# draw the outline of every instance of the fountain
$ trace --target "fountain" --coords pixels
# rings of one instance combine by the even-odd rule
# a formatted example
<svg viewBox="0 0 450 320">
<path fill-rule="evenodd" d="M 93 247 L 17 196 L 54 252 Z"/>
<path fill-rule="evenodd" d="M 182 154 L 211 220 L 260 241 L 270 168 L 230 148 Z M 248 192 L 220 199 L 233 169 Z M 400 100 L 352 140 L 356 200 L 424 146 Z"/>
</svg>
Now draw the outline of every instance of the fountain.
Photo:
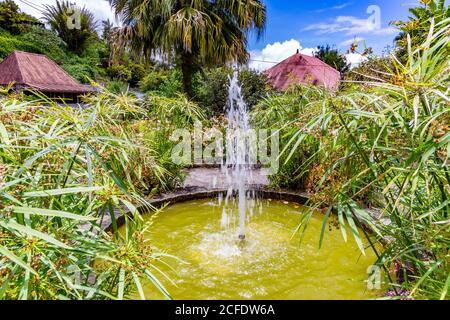
<svg viewBox="0 0 450 320">
<path fill-rule="evenodd" d="M 225 200 L 227 204 L 233 196 L 237 196 L 238 201 L 239 233 L 239 240 L 245 240 L 245 227 L 247 207 L 247 187 L 251 179 L 251 171 L 252 161 L 254 158 L 252 153 L 254 145 L 251 145 L 251 140 L 248 108 L 243 98 L 237 72 L 236 71 L 231 79 L 230 77 L 228 104 L 227 103 L 226 117 L 228 124 L 226 138 L 226 161 L 222 166 L 222 170 L 225 174 L 228 185 L 228 190 Z M 229 220 L 226 208 L 224 208 L 222 223 L 224 227 L 228 227 Z"/>
<path fill-rule="evenodd" d="M 382 295 L 382 291 L 367 290 L 365 280 L 369 279 L 367 271 L 378 258 L 369 250 L 362 256 L 355 241 L 344 242 L 340 229 L 327 230 L 323 243 L 322 250 L 318 248 L 323 216 L 320 212 L 314 214 L 300 245 L 297 237 L 292 238 L 293 232 L 298 225 L 302 208 L 299 204 L 267 199 L 258 199 L 258 205 L 262 210 L 255 210 L 253 217 L 246 224 L 246 241 L 238 241 L 235 228 L 225 229 L 221 226 L 220 219 L 224 206 L 215 199 L 195 200 L 174 204 L 166 208 L 155 218 L 146 215 L 143 219 L 152 219 L 152 226 L 146 236 L 156 252 L 161 251 L 181 259 L 163 258 L 162 262 L 155 261 L 155 267 L 169 277 L 173 281 L 168 281 L 162 274 L 155 272 L 174 299 L 197 300 L 209 299 L 228 300 L 253 299 L 259 300 L 284 299 L 370 299 Z M 147 299 L 164 299 L 164 297 L 152 283 L 144 283 L 144 290 Z M 228 203 L 228 211 L 239 206 L 238 201 Z M 337 217 L 331 217 L 333 223 L 337 223 Z M 347 235 L 351 233 L 350 229 L 346 228 Z M 233 215 L 231 225 L 237 217 Z M 134 298 L 139 298 L 138 293 Z"/>
<path fill-rule="evenodd" d="M 323 219 L 319 211 L 310 218 L 309 226 L 300 245 L 297 238 L 292 236 L 301 218 L 302 206 L 291 202 L 269 199 L 256 199 L 255 191 L 251 189 L 252 179 L 252 168 L 255 163 L 254 150 L 256 143 L 251 133 L 247 106 L 242 97 L 236 72 L 230 79 L 229 96 L 226 112 L 228 122 L 226 159 L 221 169 L 228 187 L 226 193 L 219 195 L 218 199 L 195 200 L 174 204 L 166 208 L 152 220 L 152 227 L 147 235 L 153 247 L 181 259 L 176 261 L 172 260 L 155 261 L 155 270 L 160 270 L 165 286 L 175 299 L 218 299 L 222 300 L 253 299 L 363 299 L 376 297 L 380 292 L 366 290 L 367 269 L 377 260 L 371 251 L 362 257 L 355 242 L 345 242 L 340 233 L 344 230 L 331 229 L 326 234 L 320 251 L 318 245 Z M 164 298 L 152 283 L 145 283 L 144 289 L 147 300 Z M 330 223 L 337 226 L 337 217 L 329 217 Z M 165 281 L 166 275 L 173 281 Z M 345 233 L 350 234 L 350 230 L 346 228 Z"/>
</svg>

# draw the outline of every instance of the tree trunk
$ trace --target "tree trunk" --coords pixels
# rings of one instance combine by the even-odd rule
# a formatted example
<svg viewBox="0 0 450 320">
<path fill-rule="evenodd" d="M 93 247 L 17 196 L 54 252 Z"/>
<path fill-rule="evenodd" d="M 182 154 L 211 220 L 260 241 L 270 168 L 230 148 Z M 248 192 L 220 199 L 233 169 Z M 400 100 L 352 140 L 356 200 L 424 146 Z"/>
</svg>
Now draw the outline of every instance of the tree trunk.
<svg viewBox="0 0 450 320">
<path fill-rule="evenodd" d="M 184 53 L 181 58 L 182 62 L 181 61 L 181 66 L 183 78 L 183 87 L 184 91 L 189 99 L 193 98 L 193 83 L 194 65 L 194 59 L 192 54 L 190 53 Z"/>
</svg>

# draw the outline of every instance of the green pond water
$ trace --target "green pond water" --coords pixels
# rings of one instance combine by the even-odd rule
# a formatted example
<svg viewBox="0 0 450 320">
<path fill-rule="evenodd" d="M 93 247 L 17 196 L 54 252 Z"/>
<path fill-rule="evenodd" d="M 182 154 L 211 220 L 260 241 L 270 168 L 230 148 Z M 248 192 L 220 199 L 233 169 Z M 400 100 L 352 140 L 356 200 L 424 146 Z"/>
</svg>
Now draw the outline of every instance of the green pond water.
<svg viewBox="0 0 450 320">
<path fill-rule="evenodd" d="M 255 204 L 252 215 L 247 218 L 246 238 L 244 242 L 238 240 L 238 219 L 231 215 L 229 227 L 224 229 L 221 223 L 223 205 L 216 199 L 210 199 L 176 204 L 166 208 L 156 216 L 148 236 L 152 245 L 162 251 L 180 258 L 183 262 L 170 259 L 163 260 L 170 266 L 158 262 L 157 267 L 164 271 L 176 285 L 159 276 L 162 282 L 174 299 L 219 299 L 223 300 L 236 299 L 269 299 L 273 300 L 290 299 L 372 299 L 381 293 L 366 289 L 367 269 L 375 262 L 376 258 L 369 248 L 366 252 L 366 256 L 362 255 L 348 230 L 349 241 L 344 242 L 340 229 L 327 227 L 322 247 L 319 251 L 319 239 L 323 218 L 321 213 L 314 214 L 301 244 L 298 236 L 292 237 L 294 231 L 298 225 L 302 208 L 296 204 L 277 201 L 261 200 Z M 145 285 L 145 294 L 148 299 L 165 299 L 151 283 Z"/>
</svg>

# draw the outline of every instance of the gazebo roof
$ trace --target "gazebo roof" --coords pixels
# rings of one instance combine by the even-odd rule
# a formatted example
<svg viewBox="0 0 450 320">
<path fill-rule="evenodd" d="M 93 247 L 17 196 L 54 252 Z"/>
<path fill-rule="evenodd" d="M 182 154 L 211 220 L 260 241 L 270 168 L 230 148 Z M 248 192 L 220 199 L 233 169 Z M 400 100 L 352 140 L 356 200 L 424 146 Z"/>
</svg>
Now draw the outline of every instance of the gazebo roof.
<svg viewBox="0 0 450 320">
<path fill-rule="evenodd" d="M 267 70 L 265 72 L 268 77 L 270 82 L 274 88 L 283 91 L 287 90 L 292 84 L 306 84 L 321 85 L 332 90 L 337 90 L 340 82 L 340 73 L 329 65 L 317 58 L 301 54 L 297 50 L 297 53 Z"/>
<path fill-rule="evenodd" d="M 93 91 L 90 86 L 80 84 L 51 59 L 44 55 L 18 51 L 15 51 L 3 60 L 0 64 L 0 86 L 7 86 L 11 84 L 17 87 L 23 87 L 47 93 L 70 93 L 81 94 Z"/>
</svg>

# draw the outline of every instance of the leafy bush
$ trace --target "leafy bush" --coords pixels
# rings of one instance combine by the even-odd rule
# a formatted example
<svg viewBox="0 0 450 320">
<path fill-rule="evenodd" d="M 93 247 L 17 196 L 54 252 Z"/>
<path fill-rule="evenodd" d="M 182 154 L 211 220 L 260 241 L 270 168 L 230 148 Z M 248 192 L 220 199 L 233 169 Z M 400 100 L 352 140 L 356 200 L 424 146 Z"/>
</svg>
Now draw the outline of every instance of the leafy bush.
<svg viewBox="0 0 450 320">
<path fill-rule="evenodd" d="M 154 95 L 160 95 L 166 97 L 176 97 L 183 91 L 182 80 L 182 76 L 181 72 L 177 69 L 170 70 L 165 69 L 153 70 L 148 73 L 139 83 L 142 92 L 152 93 Z"/>
<path fill-rule="evenodd" d="M 379 258 L 376 264 L 384 269 L 387 283 L 392 285 L 391 295 L 398 296 L 404 291 L 409 298 L 447 299 L 450 279 L 449 270 L 449 194 L 450 177 L 448 173 L 450 142 L 450 112 L 448 92 L 449 83 L 448 36 L 450 29 L 450 19 L 445 19 L 429 31 L 427 40 L 414 50 L 409 49 L 405 65 L 393 58 L 393 68 L 384 82 L 367 80 L 365 86 L 353 87 L 333 97 L 324 92 L 312 95 L 305 91 L 288 93 L 280 98 L 270 98 L 255 109 L 256 120 L 261 124 L 282 130 L 283 169 L 279 173 L 285 182 L 290 176 L 292 185 L 298 185 L 296 179 L 302 179 L 303 188 L 310 192 L 311 198 L 307 204 L 312 208 L 302 215 L 298 232 L 303 233 L 315 209 L 322 208 L 328 212 L 323 221 L 325 231 L 329 215 L 333 212 L 337 214 L 345 238 L 345 225 L 351 226 L 351 234 L 359 246 L 361 251 L 374 250 Z M 371 248 L 364 248 L 362 238 L 367 238 Z M 383 245 L 382 252 L 373 244 L 379 240 Z M 371 236 L 366 233 L 367 228 L 373 232 Z M 276 176 L 274 182 L 281 184 Z"/>
<path fill-rule="evenodd" d="M 90 64 L 88 63 L 77 63 L 73 64 L 65 63 L 66 64 L 62 65 L 63 69 L 69 73 L 73 78 L 82 83 L 89 83 L 89 79 L 95 79 L 96 77 L 96 71 L 94 67 Z"/>
<path fill-rule="evenodd" d="M 0 299 L 122 299 L 138 292 L 142 281 L 151 281 L 168 297 L 169 295 L 156 279 L 160 274 L 153 267 L 162 257 L 143 240 L 143 232 L 149 226 L 141 222 L 136 206 L 150 206 L 143 198 L 143 191 L 162 188 L 177 174 L 177 167 L 167 170 L 159 165 L 161 157 L 158 148 L 153 150 L 135 127 L 141 120 L 150 118 L 147 112 L 138 106 L 134 98 L 126 96 L 117 96 L 105 91 L 103 95 L 90 97 L 85 108 L 68 108 L 50 103 L 45 106 L 0 99 L 0 216 L 0 281 L 2 285 Z M 114 210 L 123 213 L 126 206 L 131 215 L 125 215 L 127 234 L 118 234 Z M 152 118 L 143 128 L 146 132 L 157 130 L 157 120 Z M 112 223 L 111 233 L 107 233 L 101 226 L 108 220 Z"/>
<path fill-rule="evenodd" d="M 114 80 L 119 80 L 125 82 L 127 82 L 131 80 L 132 76 L 132 72 L 126 66 L 122 65 L 112 65 L 112 66 L 108 68 L 107 72 L 110 77 Z"/>
<path fill-rule="evenodd" d="M 131 74 L 131 76 L 129 80 L 129 84 L 133 87 L 137 87 L 142 79 L 145 77 L 146 73 L 146 68 L 141 64 L 132 63 L 128 65 L 128 69 L 130 70 Z"/>
<path fill-rule="evenodd" d="M 116 94 L 123 93 L 128 91 L 129 87 L 127 83 L 123 81 L 113 80 L 108 83 L 106 87 L 108 91 L 109 91 Z"/>
<path fill-rule="evenodd" d="M 35 26 L 37 25 L 42 26 L 42 23 L 37 19 L 27 14 L 20 12 L 19 7 L 14 1 L 10 0 L 0 1 L 0 28 L 6 30 L 15 35 L 17 35 L 28 31 L 31 26 Z"/>
<path fill-rule="evenodd" d="M 0 59 L 3 59 L 13 52 L 17 50 L 19 51 L 23 51 L 35 53 L 43 53 L 40 47 L 26 41 L 22 41 L 16 38 L 6 35 L 7 36 L 1 35 L 0 36 Z"/>
<path fill-rule="evenodd" d="M 40 51 L 58 63 L 61 64 L 66 61 L 68 57 L 67 52 L 67 46 L 63 40 L 54 32 L 40 27 L 35 26 L 30 28 L 27 32 L 23 34 L 18 37 L 19 40 L 29 44 L 40 49 Z"/>
<path fill-rule="evenodd" d="M 356 67 L 350 70 L 344 74 L 342 85 L 341 83 L 342 89 L 352 85 L 352 83 L 345 83 L 348 82 L 358 82 L 363 85 L 367 82 L 388 82 L 395 78 L 394 63 L 393 58 L 390 56 L 380 57 L 372 55 L 368 57 L 368 59 L 362 62 Z"/>
<path fill-rule="evenodd" d="M 233 74 L 233 69 L 222 67 L 224 68 L 218 68 L 207 71 L 203 74 L 197 74 L 194 83 L 195 102 L 196 100 L 199 104 L 199 105 L 212 114 L 216 114 L 223 113 L 228 97 L 228 93 L 229 77 Z M 250 109 L 258 103 L 263 98 L 267 95 L 267 79 L 265 75 L 251 70 L 244 70 L 239 72 L 239 80 L 241 84 L 244 98 Z"/>
<path fill-rule="evenodd" d="M 147 92 L 158 91 L 160 87 L 167 79 L 169 75 L 169 71 L 161 69 L 162 70 L 155 70 L 153 69 L 145 75 L 139 83 L 140 90 L 143 92 Z"/>
<path fill-rule="evenodd" d="M 314 54 L 314 56 L 327 64 L 342 73 L 346 72 L 350 66 L 346 61 L 345 55 L 340 54 L 336 48 L 332 48 L 329 44 L 325 46 L 319 46 Z"/>
</svg>

